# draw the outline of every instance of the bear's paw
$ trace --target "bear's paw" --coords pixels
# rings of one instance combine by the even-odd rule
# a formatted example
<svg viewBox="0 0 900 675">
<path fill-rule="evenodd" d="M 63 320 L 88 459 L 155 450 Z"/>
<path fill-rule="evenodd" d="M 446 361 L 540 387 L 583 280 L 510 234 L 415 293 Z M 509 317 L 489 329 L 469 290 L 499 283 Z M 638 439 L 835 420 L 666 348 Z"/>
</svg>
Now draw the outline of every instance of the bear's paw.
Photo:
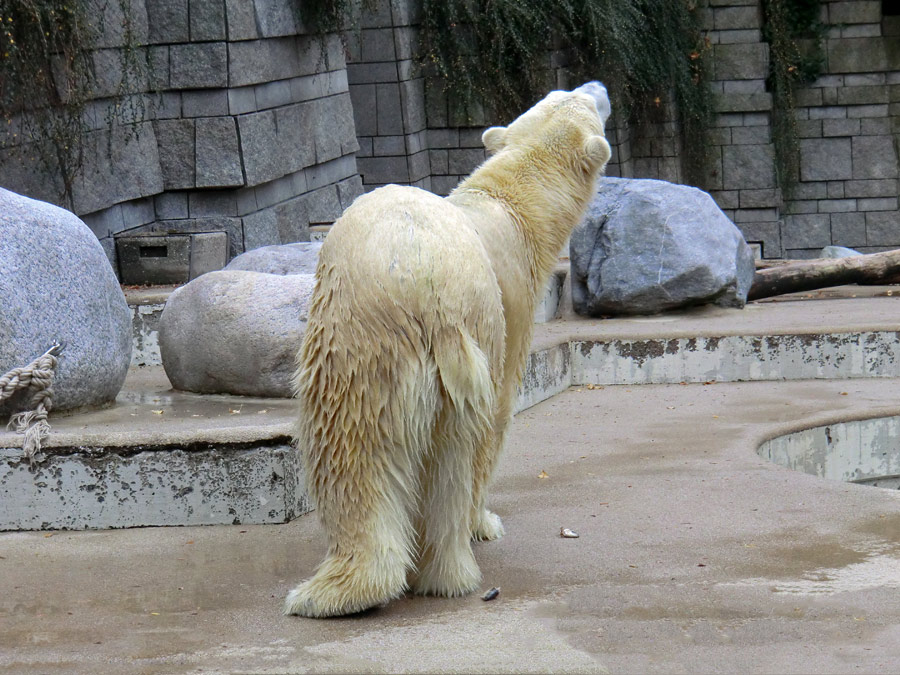
<svg viewBox="0 0 900 675">
<path fill-rule="evenodd" d="M 473 528 L 472 534 L 472 538 L 477 541 L 491 541 L 500 539 L 505 533 L 505 529 L 499 516 L 487 509 L 482 509 L 481 513 Z"/>
<path fill-rule="evenodd" d="M 422 564 L 418 574 L 412 585 L 412 590 L 417 594 L 444 597 L 458 597 L 466 595 L 477 589 L 481 582 L 482 576 L 469 545 L 455 554 L 447 553 L 441 556 L 430 559 Z"/>
</svg>

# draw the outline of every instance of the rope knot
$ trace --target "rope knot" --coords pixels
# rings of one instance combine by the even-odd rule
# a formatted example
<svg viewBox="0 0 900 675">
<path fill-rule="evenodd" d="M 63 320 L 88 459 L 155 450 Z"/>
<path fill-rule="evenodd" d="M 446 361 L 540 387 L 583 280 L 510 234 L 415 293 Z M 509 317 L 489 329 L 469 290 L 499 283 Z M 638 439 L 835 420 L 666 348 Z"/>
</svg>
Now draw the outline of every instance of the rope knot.
<svg viewBox="0 0 900 675">
<path fill-rule="evenodd" d="M 29 410 L 12 415 L 6 428 L 15 429 L 16 433 L 23 434 L 23 454 L 32 466 L 45 458 L 42 449 L 42 443 L 50 434 L 50 425 L 47 419 L 51 410 L 53 397 L 52 382 L 58 366 L 58 356 L 65 346 L 57 342 L 48 350 L 25 367 L 13 369 L 0 378 L 0 403 L 8 399 L 17 391 L 33 389 L 34 393 L 29 403 Z"/>
</svg>

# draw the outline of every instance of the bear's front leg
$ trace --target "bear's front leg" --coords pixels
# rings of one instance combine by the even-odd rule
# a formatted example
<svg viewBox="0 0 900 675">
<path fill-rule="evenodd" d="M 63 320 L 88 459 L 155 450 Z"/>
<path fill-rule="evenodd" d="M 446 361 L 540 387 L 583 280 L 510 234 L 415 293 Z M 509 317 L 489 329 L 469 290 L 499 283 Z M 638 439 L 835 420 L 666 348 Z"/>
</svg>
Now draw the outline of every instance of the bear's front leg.
<svg viewBox="0 0 900 675">
<path fill-rule="evenodd" d="M 471 539 L 478 541 L 491 541 L 499 539 L 506 533 L 499 516 L 486 508 L 487 490 L 502 451 L 507 430 L 512 417 L 513 404 L 517 397 L 517 372 L 514 363 L 507 362 L 505 368 L 508 374 L 503 383 L 497 386 L 496 397 L 497 405 L 493 417 L 493 428 L 490 435 L 475 453 L 472 490 Z"/>
</svg>

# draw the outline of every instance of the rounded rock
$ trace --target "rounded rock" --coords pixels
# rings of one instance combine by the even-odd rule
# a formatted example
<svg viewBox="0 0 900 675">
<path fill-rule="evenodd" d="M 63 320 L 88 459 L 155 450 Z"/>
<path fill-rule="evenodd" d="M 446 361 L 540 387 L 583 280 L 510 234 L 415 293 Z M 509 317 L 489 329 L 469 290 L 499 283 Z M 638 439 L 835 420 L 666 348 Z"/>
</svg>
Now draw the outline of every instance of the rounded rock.
<svg viewBox="0 0 900 675">
<path fill-rule="evenodd" d="M 160 353 L 166 374 L 175 389 L 207 394 L 231 394 L 262 397 L 291 397 L 296 355 L 306 328 L 309 302 L 314 284 L 314 276 L 310 274 L 279 275 L 239 270 L 222 270 L 204 274 L 171 294 L 161 315 L 159 326 Z"/>
<path fill-rule="evenodd" d="M 299 242 L 289 244 L 265 246 L 245 252 L 235 257 L 224 269 L 251 271 L 282 275 L 297 274 L 314 274 L 322 242 Z"/>
<path fill-rule="evenodd" d="M 111 403 L 121 388 L 130 365 L 132 348 L 131 314 L 116 276 L 100 243 L 88 227 L 72 212 L 0 188 L 0 351 L 0 374 L 27 365 L 58 341 L 66 342 L 52 383 L 54 411 L 96 407 Z M 22 391 L 0 405 L 0 419 L 29 406 L 30 393 Z"/>
</svg>

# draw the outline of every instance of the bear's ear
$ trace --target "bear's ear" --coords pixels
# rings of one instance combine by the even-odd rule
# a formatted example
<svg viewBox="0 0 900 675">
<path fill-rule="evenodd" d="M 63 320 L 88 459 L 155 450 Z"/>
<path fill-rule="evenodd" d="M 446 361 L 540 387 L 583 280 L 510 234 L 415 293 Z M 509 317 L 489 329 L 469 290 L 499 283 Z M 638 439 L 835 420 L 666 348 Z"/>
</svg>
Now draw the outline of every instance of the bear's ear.
<svg viewBox="0 0 900 675">
<path fill-rule="evenodd" d="M 584 148 L 586 162 L 601 167 L 607 163 L 611 156 L 611 149 L 605 137 L 601 135 L 593 135 L 588 137 L 585 143 Z"/>
<path fill-rule="evenodd" d="M 504 147 L 507 131 L 506 127 L 493 126 L 487 129 L 483 132 L 482 141 L 485 148 L 492 154 L 498 152 Z"/>
</svg>

